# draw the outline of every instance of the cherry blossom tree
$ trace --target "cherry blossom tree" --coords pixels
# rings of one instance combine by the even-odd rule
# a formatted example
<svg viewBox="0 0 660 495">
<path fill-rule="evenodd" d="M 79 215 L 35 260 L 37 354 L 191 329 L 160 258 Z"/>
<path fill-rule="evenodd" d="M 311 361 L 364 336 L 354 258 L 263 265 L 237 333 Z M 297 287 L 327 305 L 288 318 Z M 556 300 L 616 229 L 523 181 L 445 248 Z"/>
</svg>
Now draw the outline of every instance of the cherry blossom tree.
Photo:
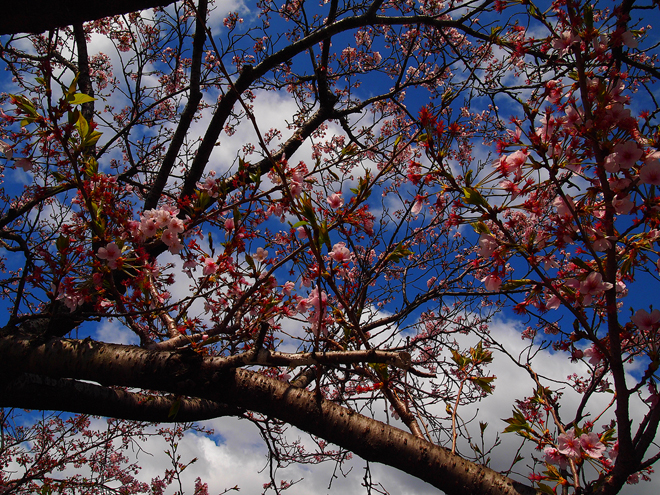
<svg viewBox="0 0 660 495">
<path fill-rule="evenodd" d="M 0 99 L 3 182 L 0 222 L 5 318 L 0 336 L 2 407 L 74 413 L 46 418 L 20 430 L 12 408 L 3 411 L 0 464 L 22 469 L 0 479 L 2 490 L 121 490 L 127 493 L 163 490 L 188 465 L 176 455 L 176 439 L 204 418 L 245 417 L 263 432 L 275 468 L 288 462 L 343 462 L 349 453 L 396 467 L 449 493 L 614 493 L 650 474 L 660 452 L 654 442 L 660 417 L 657 380 L 660 313 L 647 296 L 659 273 L 657 188 L 660 184 L 660 137 L 657 120 L 657 44 L 647 20 L 658 14 L 658 2 L 506 1 L 260 1 L 252 10 L 224 13 L 222 4 L 199 0 L 83 9 L 32 25 L 19 16 L 1 40 L 0 57 L 9 76 Z M 489 426 L 462 413 L 498 391 L 497 377 L 488 369 L 495 359 L 518 365 L 530 385 L 499 429 L 523 441 L 518 451 L 506 452 L 474 442 Z M 155 432 L 169 439 L 173 468 L 149 486 L 139 482 L 118 445 Z M 516 353 L 488 327 L 503 310 L 526 321 L 526 352 Z M 542 375 L 538 357 L 550 350 L 580 371 L 558 379 Z M 319 439 L 311 451 L 289 441 L 283 424 L 293 425 Z M 67 465 L 89 465 L 93 476 L 60 479 L 53 473 Z M 264 126 L 262 101 L 278 101 L 280 125 Z M 132 337 L 119 343 L 98 330 L 103 324 L 119 326 Z M 93 430 L 88 415 L 112 417 L 106 430 Z M 268 489 L 278 493 L 289 486 L 272 472 Z M 562 400 L 567 387 L 581 396 L 574 408 Z M 510 458 L 508 469 L 491 469 L 494 456 Z M 142 422 L 185 424 L 155 431 Z M 197 480 L 194 493 L 207 493 L 203 480 Z M 101 466 L 97 459 L 111 453 L 113 461 Z"/>
</svg>

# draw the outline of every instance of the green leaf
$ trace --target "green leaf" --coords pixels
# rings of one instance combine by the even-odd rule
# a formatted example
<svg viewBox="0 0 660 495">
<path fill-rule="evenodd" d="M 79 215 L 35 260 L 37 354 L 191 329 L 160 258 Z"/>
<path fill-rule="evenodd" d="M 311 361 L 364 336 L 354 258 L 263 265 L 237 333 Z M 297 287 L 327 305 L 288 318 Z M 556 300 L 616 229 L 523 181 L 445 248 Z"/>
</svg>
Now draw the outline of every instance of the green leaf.
<svg viewBox="0 0 660 495">
<path fill-rule="evenodd" d="M 302 226 L 306 226 L 311 224 L 310 223 L 306 221 L 302 220 L 292 225 L 291 228 L 296 229 Z"/>
<path fill-rule="evenodd" d="M 357 152 L 358 148 L 357 144 L 353 143 L 352 143 L 347 146 L 341 151 L 341 156 L 353 156 L 358 153 Z"/>
<path fill-rule="evenodd" d="M 516 408 L 515 408 L 513 412 L 513 417 L 503 420 L 510 425 L 505 428 L 504 433 L 513 432 L 520 434 L 531 431 L 531 429 L 522 413 Z"/>
<path fill-rule="evenodd" d="M 83 140 L 88 136 L 89 132 L 89 126 L 87 121 L 82 114 L 83 113 L 80 113 L 77 121 L 76 126 Z"/>
<path fill-rule="evenodd" d="M 601 435 L 600 440 L 602 443 L 613 441 L 615 438 L 615 429 L 611 428 L 612 429 L 609 429 Z"/>
<path fill-rule="evenodd" d="M 88 95 L 81 93 L 77 93 L 75 94 L 67 97 L 67 101 L 71 104 L 74 105 L 78 105 L 93 101 L 96 101 L 96 98 L 94 98 Z"/>
<path fill-rule="evenodd" d="M 65 249 L 70 245 L 70 238 L 62 234 L 57 238 L 56 244 L 57 250 L 61 252 Z"/>
<path fill-rule="evenodd" d="M 501 286 L 501 290 L 513 290 L 528 285 L 535 285 L 536 283 L 535 281 L 527 279 L 520 279 L 518 280 L 511 280 L 506 282 Z"/>
<path fill-rule="evenodd" d="M 327 222 L 326 223 L 325 219 L 319 227 L 319 241 L 327 246 L 328 250 L 332 249 L 331 245 L 328 231 Z"/>
<path fill-rule="evenodd" d="M 95 176 L 98 172 L 98 163 L 95 158 L 91 157 L 89 157 L 87 161 L 87 163 L 85 167 L 84 172 L 86 176 L 91 177 Z"/>
<path fill-rule="evenodd" d="M 593 7 L 589 3 L 585 3 L 584 7 L 583 5 L 584 10 L 584 14 L 585 28 L 586 26 L 588 32 L 591 32 L 593 29 L 594 16 L 593 15 Z"/>
<path fill-rule="evenodd" d="M 492 387 L 491 382 L 495 380 L 496 377 L 472 377 L 471 380 L 474 384 L 480 388 L 485 392 L 490 394 L 492 391 Z"/>
<path fill-rule="evenodd" d="M 83 144 L 86 147 L 90 147 L 96 145 L 100 137 L 101 137 L 102 133 L 98 131 L 92 131 L 92 132 L 88 134 L 86 138 L 84 139 Z"/>
<path fill-rule="evenodd" d="M 402 259 L 414 253 L 401 243 L 399 243 L 390 254 L 386 258 L 387 261 L 391 261 L 397 263 Z"/>
<path fill-rule="evenodd" d="M 75 93 L 76 88 L 78 79 L 81 73 L 77 73 L 74 78 L 70 85 L 66 94 L 67 98 Z"/>
<path fill-rule="evenodd" d="M 476 347 L 470 349 L 470 354 L 474 363 L 478 364 L 481 363 L 488 363 L 492 362 L 492 352 L 486 349 L 485 351 L 483 348 L 483 341 L 479 341 Z"/>
<path fill-rule="evenodd" d="M 556 495 L 556 492 L 549 486 L 543 483 L 539 483 L 541 482 L 537 483 L 538 488 L 544 493 L 547 493 L 551 495 Z"/>
<path fill-rule="evenodd" d="M 455 350 L 453 349 L 451 350 L 452 356 L 452 360 L 461 368 L 463 368 L 471 362 L 470 358 L 459 353 Z"/>
<path fill-rule="evenodd" d="M 383 381 L 387 381 L 389 378 L 388 366 L 386 364 L 382 363 L 368 363 L 368 366 L 375 370 L 378 375 Z"/>
<path fill-rule="evenodd" d="M 256 270 L 256 266 L 253 259 L 250 255 L 246 253 L 245 256 L 246 261 L 250 267 L 254 270 Z"/>
<path fill-rule="evenodd" d="M 465 175 L 465 180 L 466 184 L 470 185 L 472 183 L 473 175 L 474 173 L 472 169 L 469 169 Z"/>
<path fill-rule="evenodd" d="M 491 232 L 484 222 L 480 221 L 471 224 L 476 233 L 481 234 L 491 234 Z"/>
<path fill-rule="evenodd" d="M 464 193 L 463 202 L 466 204 L 479 206 L 488 207 L 488 204 L 481 194 L 474 188 L 470 187 L 466 187 L 462 189 Z"/>
</svg>

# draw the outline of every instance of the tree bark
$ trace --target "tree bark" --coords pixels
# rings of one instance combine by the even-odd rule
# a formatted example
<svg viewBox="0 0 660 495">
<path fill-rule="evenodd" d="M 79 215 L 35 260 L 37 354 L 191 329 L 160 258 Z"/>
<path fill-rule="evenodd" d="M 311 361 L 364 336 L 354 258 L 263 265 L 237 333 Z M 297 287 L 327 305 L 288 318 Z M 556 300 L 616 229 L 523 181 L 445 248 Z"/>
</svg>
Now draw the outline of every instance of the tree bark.
<svg viewBox="0 0 660 495">
<path fill-rule="evenodd" d="M 201 356 L 192 350 L 176 351 L 151 351 L 132 346 L 99 343 L 90 339 L 78 340 L 65 339 L 39 342 L 13 329 L 5 329 L 0 340 L 0 353 L 3 357 L 0 375 L 16 377 L 24 373 L 49 377 L 54 380 L 88 380 L 105 385 L 155 390 L 218 404 L 225 404 L 221 410 L 230 413 L 246 409 L 281 420 L 351 451 L 367 460 L 390 465 L 430 483 L 448 494 L 531 494 L 537 491 L 485 467 L 465 460 L 446 449 L 324 399 L 314 393 L 248 370 L 239 369 L 225 370 L 221 365 L 223 358 Z M 142 403 L 126 400 L 120 417 L 132 419 L 144 419 Z M 66 409 L 72 412 L 87 411 L 88 401 L 73 401 Z M 12 406 L 12 398 L 5 394 L 4 405 Z"/>
<path fill-rule="evenodd" d="M 123 14 L 160 6 L 170 5 L 175 0 L 27 0 L 20 2 L 12 1 L 4 2 L 2 15 L 0 17 L 0 34 L 33 33 L 40 33 L 48 30 L 98 19 L 114 15 Z"/>
</svg>

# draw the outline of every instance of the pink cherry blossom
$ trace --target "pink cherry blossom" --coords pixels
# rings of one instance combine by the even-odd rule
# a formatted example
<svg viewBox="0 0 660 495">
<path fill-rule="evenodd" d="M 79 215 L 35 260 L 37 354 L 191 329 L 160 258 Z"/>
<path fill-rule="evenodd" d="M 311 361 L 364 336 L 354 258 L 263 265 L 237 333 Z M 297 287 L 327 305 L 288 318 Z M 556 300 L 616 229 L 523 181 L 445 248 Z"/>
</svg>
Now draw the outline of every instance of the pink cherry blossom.
<svg viewBox="0 0 660 495">
<path fill-rule="evenodd" d="M 215 274 L 218 270 L 219 267 L 214 259 L 209 257 L 205 257 L 203 261 L 204 265 L 203 270 L 203 275 L 207 276 L 210 275 Z"/>
<path fill-rule="evenodd" d="M 545 462 L 552 464 L 557 465 L 562 469 L 566 469 L 568 466 L 568 459 L 564 455 L 560 454 L 558 450 L 555 447 L 549 446 L 544 447 Z"/>
<path fill-rule="evenodd" d="M 3 141 L 0 140 L 0 153 L 4 154 L 5 158 L 10 159 L 13 157 L 13 150 L 11 146 L 7 143 Z"/>
<path fill-rule="evenodd" d="M 284 285 L 282 291 L 283 289 L 283 293 L 287 296 L 291 296 L 292 292 L 295 287 L 295 283 L 291 281 L 287 281 Z"/>
<path fill-rule="evenodd" d="M 660 310 L 656 309 L 652 310 L 650 314 L 644 309 L 639 309 L 633 316 L 631 320 L 640 330 L 645 331 L 651 331 L 659 326 L 660 320 Z"/>
<path fill-rule="evenodd" d="M 557 214 L 561 217 L 570 217 L 572 214 L 571 210 L 574 209 L 574 204 L 571 197 L 567 195 L 565 199 L 559 196 L 555 198 L 553 202 L 553 206 L 555 206 L 557 210 Z"/>
<path fill-rule="evenodd" d="M 230 231 L 234 229 L 235 227 L 233 218 L 230 218 L 226 219 L 224 224 L 225 230 Z"/>
<path fill-rule="evenodd" d="M 172 217 L 169 222 L 168 229 L 178 234 L 184 232 L 185 230 L 185 223 L 180 218 L 176 217 Z"/>
<path fill-rule="evenodd" d="M 484 283 L 484 284 L 487 291 L 493 292 L 498 291 L 502 283 L 501 278 L 496 275 L 491 274 L 480 280 Z"/>
<path fill-rule="evenodd" d="M 576 460 L 581 458 L 581 451 L 580 440 L 575 437 L 575 432 L 573 428 L 564 434 L 560 434 L 558 438 L 558 452 L 566 456 L 571 459 Z"/>
<path fill-rule="evenodd" d="M 102 247 L 98 249 L 97 256 L 100 260 L 101 259 L 109 261 L 114 261 L 118 259 L 121 255 L 121 251 L 115 242 L 111 242 L 106 245 L 106 247 Z"/>
<path fill-rule="evenodd" d="M 619 445 L 618 441 L 614 443 L 608 453 L 609 457 L 613 460 L 618 456 Z"/>
<path fill-rule="evenodd" d="M 308 298 L 299 302 L 298 307 L 298 312 L 302 313 L 309 308 L 313 308 L 314 312 L 308 316 L 308 321 L 313 324 L 312 331 L 317 337 L 319 335 L 320 325 L 321 322 L 325 316 L 327 303 L 327 295 L 324 290 L 319 293 L 318 288 L 314 288 Z"/>
<path fill-rule="evenodd" d="M 302 239 L 307 239 L 307 233 L 304 227 L 302 226 L 300 227 L 298 227 L 296 231 L 299 238 Z"/>
<path fill-rule="evenodd" d="M 263 249 L 262 247 L 258 247 L 256 252 L 257 253 L 253 254 L 253 259 L 258 260 L 256 261 L 262 262 L 266 259 L 268 255 L 268 251 Z"/>
<path fill-rule="evenodd" d="M 632 49 L 637 48 L 639 42 L 635 39 L 633 34 L 629 31 L 625 31 L 621 36 L 621 40 L 624 45 Z"/>
<path fill-rule="evenodd" d="M 490 257 L 493 252 L 498 248 L 498 243 L 495 237 L 490 234 L 482 233 L 479 240 L 479 244 L 480 248 L 478 252 L 479 256 L 486 258 Z"/>
<path fill-rule="evenodd" d="M 605 164 L 605 170 L 612 173 L 618 172 L 621 169 L 629 169 L 643 156 L 643 150 L 633 141 L 625 141 L 625 142 L 617 144 L 614 148 L 612 153 L 606 157 Z"/>
<path fill-rule="evenodd" d="M 342 196 L 341 198 L 341 193 L 334 193 L 327 198 L 327 201 L 331 208 L 336 209 L 341 207 L 344 203 Z"/>
<path fill-rule="evenodd" d="M 422 210 L 425 198 L 424 196 L 417 195 L 415 199 L 415 201 L 411 209 L 411 213 L 414 215 L 418 215 L 421 211 Z"/>
<path fill-rule="evenodd" d="M 583 355 L 584 357 L 589 359 L 589 363 L 594 366 L 597 366 L 604 358 L 603 354 L 600 351 L 594 344 L 591 347 L 584 350 Z"/>
<path fill-rule="evenodd" d="M 179 239 L 178 234 L 174 231 L 168 228 L 164 230 L 161 236 L 161 241 L 169 247 L 173 247 L 180 242 Z"/>
<path fill-rule="evenodd" d="M 629 214 L 632 209 L 635 205 L 630 199 L 630 195 L 627 195 L 623 197 L 616 197 L 612 200 L 612 204 L 617 214 L 621 215 L 625 215 Z"/>
<path fill-rule="evenodd" d="M 344 242 L 339 242 L 334 245 L 332 251 L 330 252 L 330 256 L 334 261 L 339 262 L 343 262 L 351 260 L 351 252 L 346 246 Z"/>
<path fill-rule="evenodd" d="M 158 227 L 155 220 L 151 218 L 143 218 L 140 224 L 140 230 L 145 237 L 148 238 L 153 237 L 158 232 Z"/>
<path fill-rule="evenodd" d="M 639 178 L 641 183 L 651 185 L 660 186 L 660 160 L 652 160 L 646 163 L 641 169 L 639 173 Z"/>
<path fill-rule="evenodd" d="M 552 46 L 555 50 L 559 51 L 561 56 L 566 55 L 574 43 L 579 42 L 579 37 L 575 35 L 570 31 L 564 31 L 559 38 L 555 38 L 552 42 Z"/>
<path fill-rule="evenodd" d="M 17 168 L 21 168 L 26 172 L 31 171 L 33 167 L 33 165 L 32 161 L 26 158 L 20 158 L 15 161 L 15 165 Z"/>
<path fill-rule="evenodd" d="M 557 309 L 561 306 L 561 301 L 558 296 L 553 294 L 547 299 L 546 304 L 546 308 L 549 309 Z"/>
<path fill-rule="evenodd" d="M 603 282 L 601 273 L 595 272 L 591 272 L 582 283 L 581 281 L 579 290 L 584 297 L 584 304 L 591 304 L 593 296 L 598 296 L 605 291 L 610 289 L 614 286 L 608 282 Z"/>
<path fill-rule="evenodd" d="M 605 445 L 600 441 L 598 435 L 592 431 L 588 433 L 584 433 L 579 437 L 580 445 L 585 454 L 593 458 L 601 458 L 603 455 L 603 453 L 606 449 Z"/>
</svg>

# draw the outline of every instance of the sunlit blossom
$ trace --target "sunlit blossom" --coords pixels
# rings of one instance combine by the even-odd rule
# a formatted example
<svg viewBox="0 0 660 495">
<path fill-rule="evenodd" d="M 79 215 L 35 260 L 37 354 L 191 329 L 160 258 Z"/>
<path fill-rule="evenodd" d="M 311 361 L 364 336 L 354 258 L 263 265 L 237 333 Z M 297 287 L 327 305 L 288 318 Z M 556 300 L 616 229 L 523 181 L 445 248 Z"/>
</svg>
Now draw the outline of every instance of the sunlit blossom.
<svg viewBox="0 0 660 495">
<path fill-rule="evenodd" d="M 550 464 L 558 465 L 562 469 L 566 469 L 568 466 L 568 459 L 563 455 L 554 447 L 550 446 L 546 446 L 544 449 L 545 461 Z"/>
<path fill-rule="evenodd" d="M 415 199 L 415 201 L 411 209 L 411 214 L 416 215 L 420 213 L 422 209 L 425 197 L 423 196 L 417 195 Z"/>
<path fill-rule="evenodd" d="M 255 254 L 252 255 L 253 259 L 257 261 L 262 262 L 266 259 L 268 255 L 268 251 L 263 249 L 262 247 L 258 247 Z"/>
<path fill-rule="evenodd" d="M 573 44 L 579 41 L 579 37 L 575 35 L 570 31 L 564 31 L 559 38 L 555 38 L 552 42 L 552 46 L 555 50 L 559 51 L 562 56 L 566 54 L 570 49 Z"/>
<path fill-rule="evenodd" d="M 547 299 L 546 304 L 546 308 L 551 309 L 557 309 L 559 308 L 561 304 L 561 300 L 558 296 L 553 294 Z"/>
<path fill-rule="evenodd" d="M 603 453 L 606 449 L 605 445 L 601 442 L 597 434 L 593 432 L 583 433 L 580 437 L 580 445 L 585 454 L 593 458 L 599 458 L 603 456 Z"/>
<path fill-rule="evenodd" d="M 621 40 L 623 44 L 629 48 L 633 49 L 638 47 L 638 43 L 631 31 L 625 31 L 625 32 L 621 34 Z"/>
<path fill-rule="evenodd" d="M 502 282 L 501 278 L 496 275 L 491 274 L 480 280 L 484 283 L 484 285 L 487 291 L 493 292 L 498 291 L 501 286 Z"/>
<path fill-rule="evenodd" d="M 349 261 L 351 257 L 351 252 L 346 246 L 344 242 L 339 242 L 334 245 L 332 251 L 330 252 L 330 256 L 334 261 L 339 262 Z"/>
<path fill-rule="evenodd" d="M 486 258 L 490 257 L 493 252 L 498 248 L 498 244 L 497 240 L 494 236 L 490 234 L 482 233 L 479 240 L 479 244 L 480 248 L 478 252 L 479 256 Z"/>
<path fill-rule="evenodd" d="M 290 281 L 287 281 L 284 285 L 282 289 L 283 293 L 287 296 L 291 296 L 295 286 L 294 282 Z"/>
<path fill-rule="evenodd" d="M 327 201 L 331 208 L 336 209 L 341 207 L 344 203 L 341 193 L 334 193 L 327 198 Z"/>
<path fill-rule="evenodd" d="M 218 265 L 214 259 L 209 257 L 205 257 L 203 261 L 204 266 L 203 267 L 203 275 L 208 276 L 216 273 L 218 269 Z"/>
<path fill-rule="evenodd" d="M 179 243 L 179 239 L 178 234 L 174 231 L 170 229 L 165 229 L 161 235 L 161 239 L 166 246 L 172 247 Z"/>
<path fill-rule="evenodd" d="M 583 356 L 589 359 L 589 363 L 594 366 L 596 366 L 605 358 L 598 348 L 593 345 L 583 351 Z"/>
<path fill-rule="evenodd" d="M 625 141 L 625 142 L 617 144 L 614 148 L 612 153 L 606 157 L 605 164 L 605 170 L 611 173 L 615 173 L 622 169 L 629 169 L 643 156 L 643 150 L 633 141 Z"/>
<path fill-rule="evenodd" d="M 572 214 L 571 210 L 574 209 L 574 204 L 570 196 L 566 195 L 565 199 L 559 196 L 553 200 L 553 206 L 555 206 L 557 210 L 557 214 L 562 217 L 570 217 Z"/>
<path fill-rule="evenodd" d="M 571 429 L 565 433 L 559 435 L 558 440 L 558 452 L 566 456 L 571 459 L 576 460 L 581 458 L 581 451 L 580 440 L 575 437 L 575 430 Z"/>
</svg>

